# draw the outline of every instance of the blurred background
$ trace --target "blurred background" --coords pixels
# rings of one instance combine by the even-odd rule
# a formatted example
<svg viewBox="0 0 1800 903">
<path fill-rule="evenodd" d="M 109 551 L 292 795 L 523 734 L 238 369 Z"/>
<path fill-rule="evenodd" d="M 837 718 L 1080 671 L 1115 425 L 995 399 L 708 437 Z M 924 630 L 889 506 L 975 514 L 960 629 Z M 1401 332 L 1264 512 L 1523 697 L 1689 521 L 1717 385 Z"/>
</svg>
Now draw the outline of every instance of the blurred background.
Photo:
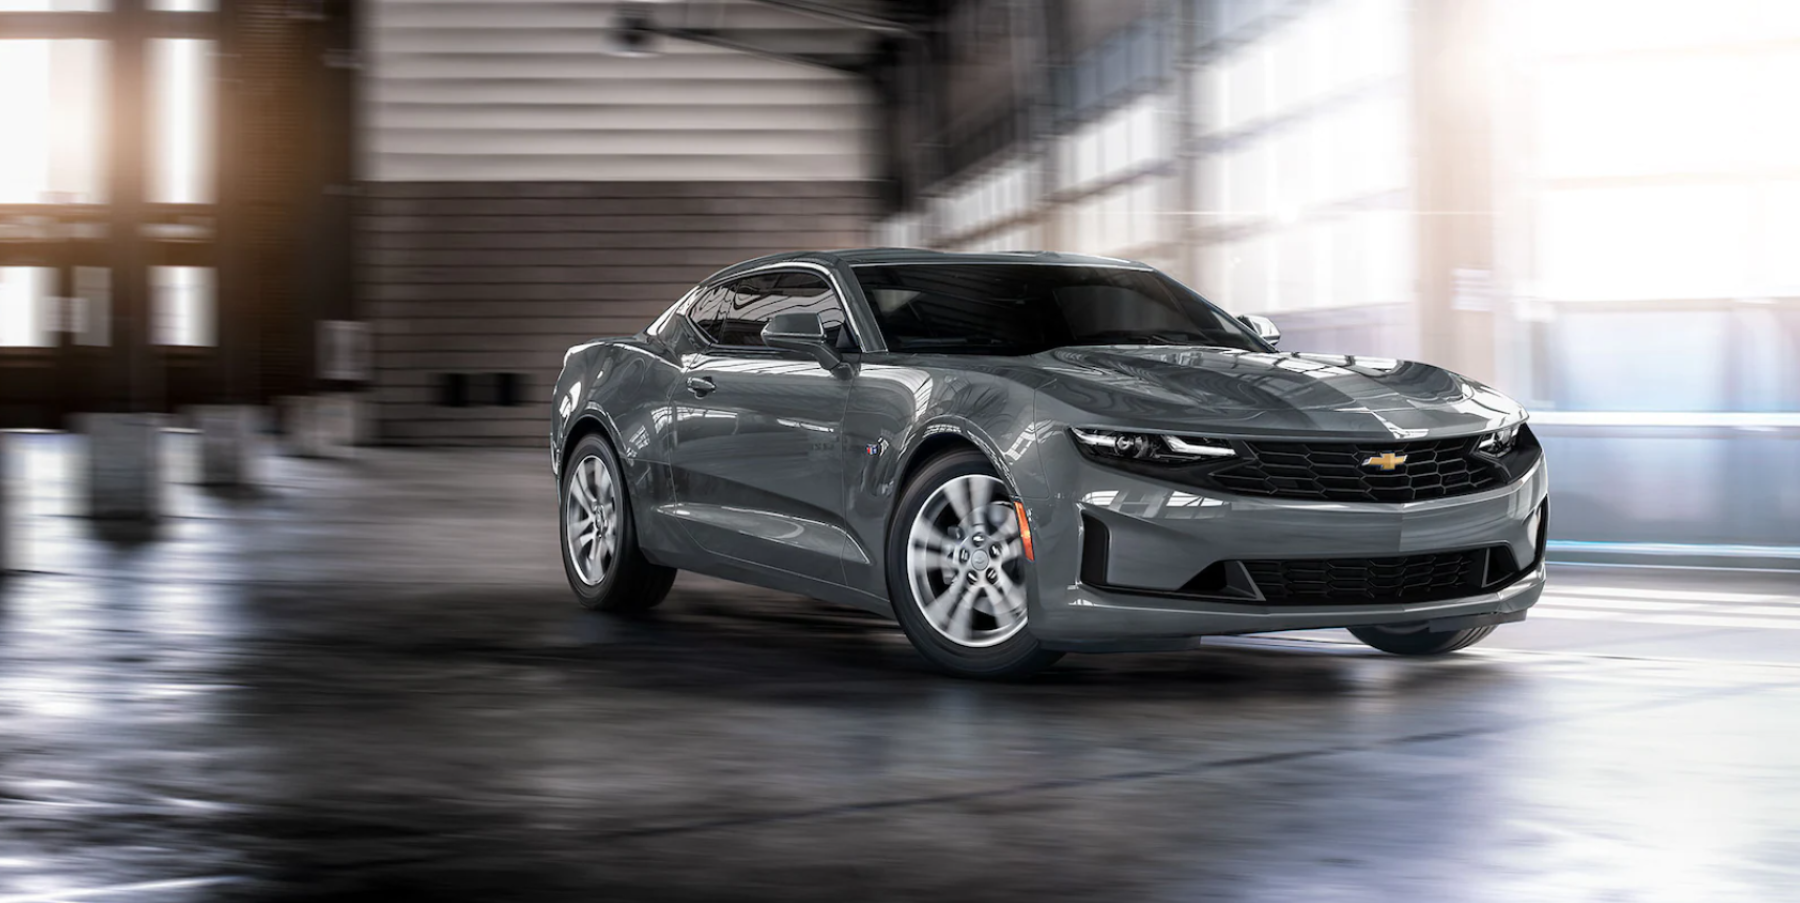
<svg viewBox="0 0 1800 903">
<path fill-rule="evenodd" d="M 586 336 L 632 332 L 711 269 L 770 251 L 884 244 L 956 249 L 1057 249 L 1137 258 L 1166 269 L 1232 311 L 1274 317 L 1289 349 L 1425 359 L 1487 380 L 1529 404 L 1558 468 L 1556 535 L 1563 555 L 1668 554 L 1765 558 L 1794 543 L 1800 512 L 1800 118 L 1800 6 L 1775 0 L 1068 0 L 529 2 L 425 0 L 0 0 L 0 428 L 67 428 L 83 412 L 181 412 L 195 404 L 281 405 L 283 428 L 319 410 L 360 443 L 537 445 L 560 350 Z"/>
<path fill-rule="evenodd" d="M 1191 900 L 1769 901 L 1793 897 L 1800 854 L 1800 417 L 1800 1 L 1742 0 L 0 0 L 0 902 L 234 900 Z M 1215 639 L 1185 654 L 1072 656 L 1028 684 L 971 684 L 931 674 L 891 621 L 686 573 L 650 616 L 627 620 L 576 609 L 563 578 L 546 441 L 553 381 L 570 344 L 638 330 L 711 271 L 767 252 L 871 246 L 1058 250 L 1138 258 L 1165 269 L 1234 313 L 1271 316 L 1287 350 L 1425 359 L 1487 381 L 1529 405 L 1553 472 L 1549 589 L 1529 619 L 1446 661 L 1381 657 L 1336 631 Z"/>
</svg>

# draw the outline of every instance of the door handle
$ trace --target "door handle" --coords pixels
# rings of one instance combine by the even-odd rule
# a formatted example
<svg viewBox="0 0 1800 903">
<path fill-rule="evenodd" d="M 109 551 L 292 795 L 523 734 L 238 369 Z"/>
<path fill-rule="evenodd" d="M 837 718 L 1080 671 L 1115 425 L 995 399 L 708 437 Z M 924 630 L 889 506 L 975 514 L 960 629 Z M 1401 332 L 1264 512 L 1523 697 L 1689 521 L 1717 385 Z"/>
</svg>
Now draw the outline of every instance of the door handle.
<svg viewBox="0 0 1800 903">
<path fill-rule="evenodd" d="M 697 397 L 703 397 L 714 391 L 716 387 L 712 378 L 703 376 L 691 376 L 686 378 L 686 387 Z"/>
</svg>

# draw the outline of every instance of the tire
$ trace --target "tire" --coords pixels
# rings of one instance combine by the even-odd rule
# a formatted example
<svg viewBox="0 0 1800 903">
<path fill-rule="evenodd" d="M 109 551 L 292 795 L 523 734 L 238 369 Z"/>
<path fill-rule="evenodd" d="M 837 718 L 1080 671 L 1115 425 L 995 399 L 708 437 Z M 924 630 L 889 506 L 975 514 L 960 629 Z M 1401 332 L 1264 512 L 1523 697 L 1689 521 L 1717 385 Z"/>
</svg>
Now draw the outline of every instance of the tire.
<svg viewBox="0 0 1800 903">
<path fill-rule="evenodd" d="M 890 526 L 887 544 L 887 578 L 890 600 L 901 626 L 917 651 L 935 667 L 955 676 L 984 679 L 1022 678 L 1054 663 L 1062 653 L 1044 649 L 1031 634 L 1026 621 L 1030 562 L 1023 554 L 1012 495 L 983 454 L 973 449 L 951 451 L 927 461 L 903 489 Z"/>
<path fill-rule="evenodd" d="M 677 571 L 650 563 L 637 545 L 628 492 L 616 457 L 609 443 L 597 433 L 579 439 L 567 457 L 559 487 L 560 549 L 565 573 L 580 605 L 584 608 L 624 614 L 642 612 L 659 604 L 668 593 Z M 582 497 L 599 499 L 600 517 L 581 501 Z"/>
<path fill-rule="evenodd" d="M 1412 656 L 1427 656 L 1449 653 L 1471 646 L 1488 636 L 1496 627 L 1490 626 L 1443 632 L 1430 632 L 1421 627 L 1411 630 L 1381 626 L 1349 628 L 1350 633 L 1368 646 L 1392 654 Z"/>
</svg>

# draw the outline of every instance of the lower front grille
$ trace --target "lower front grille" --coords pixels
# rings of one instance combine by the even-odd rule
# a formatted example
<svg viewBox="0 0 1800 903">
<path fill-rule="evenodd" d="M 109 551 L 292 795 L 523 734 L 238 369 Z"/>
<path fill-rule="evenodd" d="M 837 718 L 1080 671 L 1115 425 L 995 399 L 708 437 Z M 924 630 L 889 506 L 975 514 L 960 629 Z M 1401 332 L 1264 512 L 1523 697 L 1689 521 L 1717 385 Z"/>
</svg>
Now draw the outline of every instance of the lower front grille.
<svg viewBox="0 0 1800 903">
<path fill-rule="evenodd" d="M 1502 548 L 1375 558 L 1247 560 L 1240 562 L 1269 605 L 1323 605 L 1400 604 L 1441 601 L 1475 594 L 1517 575 L 1511 553 Z"/>
</svg>

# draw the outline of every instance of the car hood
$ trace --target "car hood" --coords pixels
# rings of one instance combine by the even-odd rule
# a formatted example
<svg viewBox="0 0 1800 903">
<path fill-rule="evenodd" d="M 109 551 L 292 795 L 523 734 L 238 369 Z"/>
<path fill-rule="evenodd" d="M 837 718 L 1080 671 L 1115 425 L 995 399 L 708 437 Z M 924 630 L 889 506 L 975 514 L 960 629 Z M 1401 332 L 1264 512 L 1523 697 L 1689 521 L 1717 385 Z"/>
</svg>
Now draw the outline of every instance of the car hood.
<svg viewBox="0 0 1800 903">
<path fill-rule="evenodd" d="M 1194 430 L 1246 436 L 1302 433 L 1348 437 L 1413 438 L 1474 433 L 1519 421 L 1525 413 L 1515 401 L 1479 382 L 1434 366 L 1390 359 L 1294 353 L 1270 353 L 1184 347 L 1106 346 L 1057 349 L 1035 356 L 1041 400 L 1074 408 L 1065 414 L 1093 426 Z"/>
</svg>

